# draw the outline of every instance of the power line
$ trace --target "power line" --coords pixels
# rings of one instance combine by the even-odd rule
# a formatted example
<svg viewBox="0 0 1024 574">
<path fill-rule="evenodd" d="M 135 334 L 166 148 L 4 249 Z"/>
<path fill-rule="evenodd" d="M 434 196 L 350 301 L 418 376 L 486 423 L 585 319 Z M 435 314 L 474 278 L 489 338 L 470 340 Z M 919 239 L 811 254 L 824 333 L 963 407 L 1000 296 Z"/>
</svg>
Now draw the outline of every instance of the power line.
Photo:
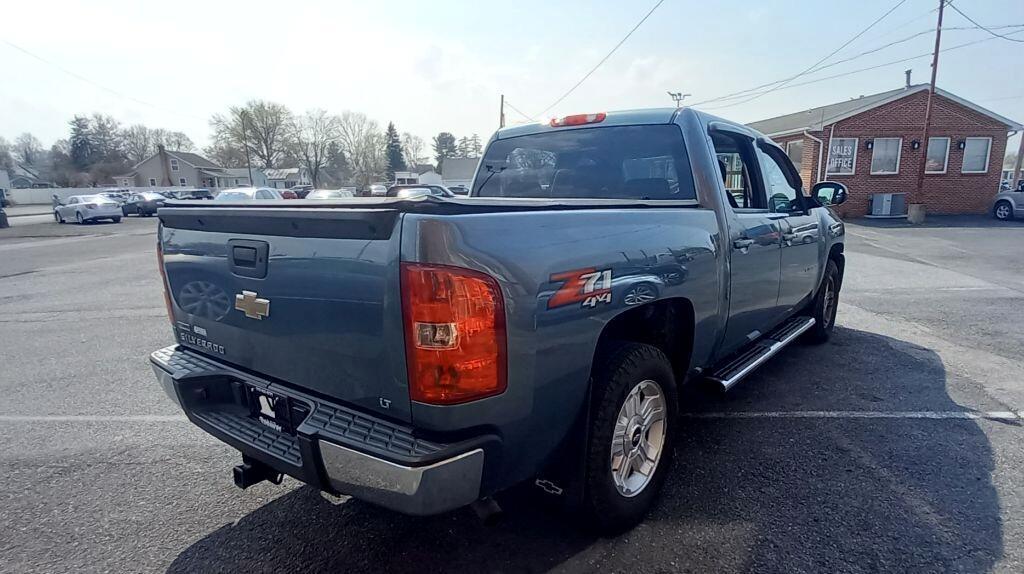
<svg viewBox="0 0 1024 574">
<path fill-rule="evenodd" d="M 34 59 L 50 66 L 80 81 L 124 99 L 156 109 L 184 117 L 202 121 L 206 121 L 206 119 L 172 110 L 132 96 L 125 94 L 107 86 L 98 83 L 90 79 L 42 57 L 5 39 L 0 39 L 4 43 L 18 51 Z"/>
<path fill-rule="evenodd" d="M 744 100 L 726 105 L 720 107 L 729 107 L 746 103 L 757 99 L 773 91 L 783 88 L 793 80 L 812 72 L 820 65 L 862 36 L 906 2 L 906 0 L 899 0 L 896 4 L 875 20 L 864 29 L 855 35 L 840 46 L 811 66 L 797 74 L 779 82 L 779 85 Z"/>
<path fill-rule="evenodd" d="M 901 39 L 893 41 L 859 53 L 816 68 L 811 73 L 819 72 L 860 58 L 909 41 L 935 32 L 935 28 L 930 28 Z M 696 105 L 743 98 L 758 90 L 771 86 L 780 82 L 782 80 L 777 80 L 746 89 L 731 96 L 723 96 L 695 103 Z M 978 26 L 963 26 L 959 27 L 944 27 L 943 31 L 954 30 L 978 30 Z M 993 27 L 994 29 L 1013 28 L 1024 28 L 1024 24 L 1013 24 Z"/>
<path fill-rule="evenodd" d="M 567 97 L 585 81 L 602 65 L 613 55 L 616 51 L 653 13 L 665 0 L 658 0 L 656 3 L 636 25 L 589 71 L 571 88 L 536 116 L 542 116 L 560 103 Z"/>
<path fill-rule="evenodd" d="M 526 114 L 520 110 L 510 103 L 507 97 L 504 101 L 505 106 L 511 109 L 517 113 L 521 116 L 530 121 L 535 121 L 535 119 Z"/>
<path fill-rule="evenodd" d="M 983 26 L 966 14 L 950 1 L 947 5 L 977 27 L 985 31 L 994 37 L 1014 42 L 1024 43 L 1024 40 L 1015 38 L 1009 38 L 1008 36 L 997 33 L 988 27 Z"/>
<path fill-rule="evenodd" d="M 930 57 L 934 54 L 931 52 L 926 52 L 921 54 L 887 62 L 880 64 L 823 77 L 795 84 L 792 84 L 780 89 L 789 89 L 856 74 L 889 66 L 919 59 L 923 57 Z M 993 40 L 994 38 L 989 37 L 953 46 L 940 50 L 940 54 L 946 52 Z M 714 110 L 732 106 L 733 104 L 709 107 L 704 109 Z M 1018 34 L 1024 32 L 1024 30 L 1019 30 L 1010 34 Z"/>
</svg>

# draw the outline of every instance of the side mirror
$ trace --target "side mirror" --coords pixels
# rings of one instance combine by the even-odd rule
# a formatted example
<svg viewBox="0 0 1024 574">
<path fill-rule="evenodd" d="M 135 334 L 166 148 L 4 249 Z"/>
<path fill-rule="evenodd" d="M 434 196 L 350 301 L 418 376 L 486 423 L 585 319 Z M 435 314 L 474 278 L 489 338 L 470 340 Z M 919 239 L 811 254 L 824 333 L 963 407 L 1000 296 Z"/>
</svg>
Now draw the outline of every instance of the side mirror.
<svg viewBox="0 0 1024 574">
<path fill-rule="evenodd" d="M 839 205 L 843 203 L 847 200 L 848 194 L 847 188 L 844 184 L 833 181 L 823 181 L 813 185 L 811 192 L 813 197 L 823 206 L 832 205 Z"/>
</svg>

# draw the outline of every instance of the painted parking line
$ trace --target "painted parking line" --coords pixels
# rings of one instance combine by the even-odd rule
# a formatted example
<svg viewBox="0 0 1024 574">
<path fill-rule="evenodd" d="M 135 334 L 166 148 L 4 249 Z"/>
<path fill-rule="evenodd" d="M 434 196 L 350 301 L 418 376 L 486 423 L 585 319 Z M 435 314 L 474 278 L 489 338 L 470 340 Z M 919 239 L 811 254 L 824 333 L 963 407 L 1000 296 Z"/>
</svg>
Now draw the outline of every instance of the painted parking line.
<svg viewBox="0 0 1024 574">
<path fill-rule="evenodd" d="M 1018 412 L 1008 411 L 892 411 L 739 411 L 735 412 L 700 412 L 682 413 L 683 418 L 714 419 L 773 418 L 811 418 L 834 419 L 959 419 L 976 420 L 980 419 L 995 420 L 1019 420 L 1024 419 L 1024 415 Z"/>
<path fill-rule="evenodd" d="M 176 422 L 187 422 L 187 418 L 183 415 L 127 415 L 123 416 L 113 415 L 0 415 L 0 423 L 7 422 L 134 422 L 153 423 Z"/>
<path fill-rule="evenodd" d="M 772 418 L 810 419 L 934 419 L 987 420 L 1024 420 L 1024 413 L 1011 411 L 737 411 L 735 412 L 688 412 L 679 414 L 682 418 L 697 419 L 749 419 Z M 187 418 L 183 415 L 0 415 L 0 423 L 9 422 L 110 422 L 141 423 L 168 423 L 187 422 Z"/>
</svg>

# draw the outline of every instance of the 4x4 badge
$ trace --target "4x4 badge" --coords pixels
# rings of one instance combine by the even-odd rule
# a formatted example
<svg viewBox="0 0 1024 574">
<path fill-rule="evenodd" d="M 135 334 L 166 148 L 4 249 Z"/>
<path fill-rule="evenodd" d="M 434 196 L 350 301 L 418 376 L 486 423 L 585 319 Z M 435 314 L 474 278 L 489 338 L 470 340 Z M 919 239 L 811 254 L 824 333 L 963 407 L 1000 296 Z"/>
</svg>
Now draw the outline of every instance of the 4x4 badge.
<svg viewBox="0 0 1024 574">
<path fill-rule="evenodd" d="M 269 316 L 269 312 L 270 300 L 263 298 L 258 298 L 256 292 L 247 291 L 243 290 L 240 294 L 236 294 L 235 299 L 235 309 L 241 311 L 249 318 L 260 320 L 264 317 Z"/>
</svg>

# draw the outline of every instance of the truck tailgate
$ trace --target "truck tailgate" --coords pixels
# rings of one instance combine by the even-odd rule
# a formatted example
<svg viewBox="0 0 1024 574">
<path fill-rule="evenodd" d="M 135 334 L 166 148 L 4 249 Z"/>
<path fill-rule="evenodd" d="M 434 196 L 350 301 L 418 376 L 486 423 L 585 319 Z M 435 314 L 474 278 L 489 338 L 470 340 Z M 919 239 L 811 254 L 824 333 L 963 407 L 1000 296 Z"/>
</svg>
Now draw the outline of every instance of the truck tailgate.
<svg viewBox="0 0 1024 574">
<path fill-rule="evenodd" d="M 270 378 L 403 421 L 410 421 L 399 283 L 400 212 L 390 209 L 298 209 L 290 208 L 175 207 L 160 209 L 160 240 L 179 344 Z"/>
</svg>

